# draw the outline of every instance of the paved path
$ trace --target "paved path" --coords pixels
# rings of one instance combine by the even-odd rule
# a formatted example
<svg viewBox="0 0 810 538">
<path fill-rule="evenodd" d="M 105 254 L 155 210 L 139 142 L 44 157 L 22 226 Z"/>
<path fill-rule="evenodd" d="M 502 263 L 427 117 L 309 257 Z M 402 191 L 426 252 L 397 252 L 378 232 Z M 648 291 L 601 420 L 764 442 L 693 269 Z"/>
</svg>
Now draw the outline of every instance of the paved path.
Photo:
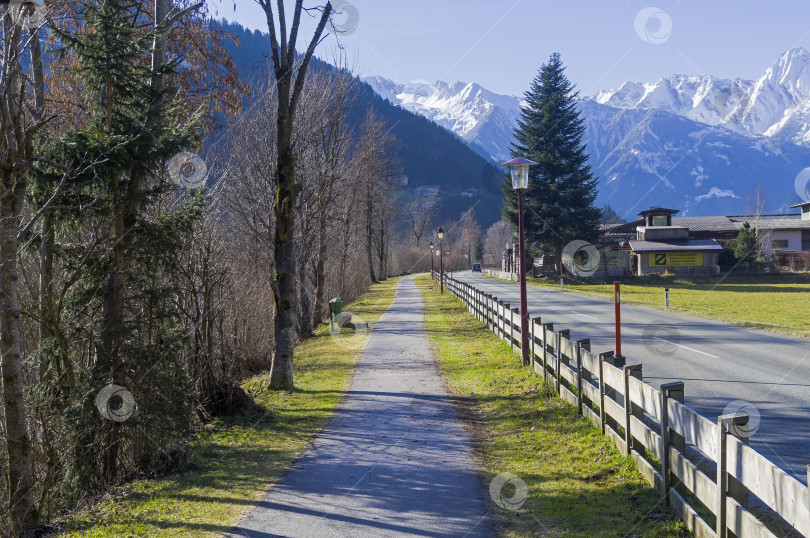
<svg viewBox="0 0 810 538">
<path fill-rule="evenodd" d="M 374 329 L 360 360 L 348 393 L 332 419 L 307 452 L 257 506 L 249 512 L 230 536 L 260 537 L 281 536 L 317 537 L 410 536 L 491 536 L 481 484 L 471 452 L 469 439 L 454 411 L 453 405 L 443 387 L 424 329 L 424 313 L 421 295 L 411 277 L 400 281 L 395 302 Z"/>
<path fill-rule="evenodd" d="M 684 381 L 686 404 L 713 421 L 724 412 L 744 411 L 751 413 L 751 447 L 806 484 L 806 466 L 810 461 L 810 341 L 802 339 L 625 304 L 622 308 L 622 350 L 629 363 L 642 363 L 644 380 L 655 386 L 672 381 Z M 615 349 L 614 303 L 582 295 L 528 285 L 528 307 L 532 317 L 541 316 L 544 322 L 553 322 L 556 329 L 571 329 L 572 340 L 590 337 L 594 353 Z M 519 288 L 517 284 L 485 278 L 478 273 L 455 272 L 455 278 L 469 283 L 515 306 L 519 304 Z"/>
</svg>

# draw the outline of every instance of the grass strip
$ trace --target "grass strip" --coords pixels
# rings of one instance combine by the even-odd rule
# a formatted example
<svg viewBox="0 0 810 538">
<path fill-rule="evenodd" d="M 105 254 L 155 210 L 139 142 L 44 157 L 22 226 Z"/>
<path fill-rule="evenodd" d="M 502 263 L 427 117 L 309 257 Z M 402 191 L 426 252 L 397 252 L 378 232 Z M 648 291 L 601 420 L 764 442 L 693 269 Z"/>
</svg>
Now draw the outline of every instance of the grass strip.
<svg viewBox="0 0 810 538">
<path fill-rule="evenodd" d="M 653 276 L 624 279 L 622 286 L 622 302 L 660 310 L 664 310 L 664 289 L 669 287 L 670 311 L 723 322 L 803 337 L 810 337 L 810 319 L 804 313 L 810 294 L 810 275 L 791 274 L 787 275 L 742 275 L 703 277 Z M 613 282 L 593 279 L 577 279 L 565 276 L 565 291 L 576 293 L 613 301 Z M 527 278 L 527 284 L 539 287 L 560 289 L 559 277 Z"/>
<path fill-rule="evenodd" d="M 191 447 L 192 471 L 155 480 L 136 480 L 112 491 L 92 509 L 72 517 L 65 526 L 64 536 L 91 537 L 151 536 L 218 536 L 227 531 L 283 474 L 304 450 L 330 417 L 348 386 L 365 341 L 346 328 L 342 336 L 344 345 L 332 338 L 327 325 L 318 328 L 315 334 L 296 347 L 296 387 L 291 393 L 266 390 L 270 373 L 265 373 L 248 380 L 243 387 L 254 396 L 263 411 L 249 416 L 217 419 L 204 427 Z M 388 310 L 395 296 L 399 279 L 391 279 L 372 286 L 371 290 L 349 306 L 355 321 L 376 322 Z"/>
<path fill-rule="evenodd" d="M 611 442 L 587 421 L 577 415 L 575 408 L 563 402 L 529 370 L 521 367 L 519 357 L 467 311 L 463 304 L 448 293 L 441 295 L 429 275 L 415 279 L 425 298 L 427 332 L 439 362 L 439 368 L 449 390 L 460 402 L 459 409 L 473 438 L 487 486 L 504 473 L 512 473 L 526 485 L 527 497 L 519 509 L 502 508 L 496 501 L 507 507 L 521 500 L 521 482 L 513 479 L 494 495 L 491 505 L 501 536 L 641 537 L 688 536 L 689 532 L 670 510 L 662 505 L 656 492 L 641 478 L 632 461 L 619 453 Z"/>
</svg>

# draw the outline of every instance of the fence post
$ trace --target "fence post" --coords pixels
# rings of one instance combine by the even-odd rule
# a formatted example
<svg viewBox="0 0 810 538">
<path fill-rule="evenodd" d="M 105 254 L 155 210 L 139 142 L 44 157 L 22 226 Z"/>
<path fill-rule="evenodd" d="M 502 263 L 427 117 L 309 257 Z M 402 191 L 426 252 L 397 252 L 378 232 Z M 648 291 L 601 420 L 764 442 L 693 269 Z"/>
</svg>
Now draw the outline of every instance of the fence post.
<svg viewBox="0 0 810 538">
<path fill-rule="evenodd" d="M 497 336 L 498 334 L 499 339 L 503 339 L 503 317 L 502 311 L 505 304 L 502 300 L 498 300 L 496 310 L 496 317 L 497 321 L 498 331 Z"/>
<path fill-rule="evenodd" d="M 510 344 L 513 350 L 518 350 L 516 351 L 521 352 L 520 345 L 515 345 L 514 333 L 515 327 L 515 319 L 517 318 L 519 325 L 520 321 L 520 312 L 518 307 L 511 309 L 511 324 L 509 334 L 510 340 Z"/>
<path fill-rule="evenodd" d="M 750 429 L 749 428 L 750 418 L 747 413 L 737 412 L 734 421 L 730 425 L 728 433 L 740 440 L 743 444 L 748 445 Z M 748 490 L 734 475 L 727 475 L 727 481 L 728 495 L 737 501 L 746 511 L 749 507 L 749 501 Z"/>
<path fill-rule="evenodd" d="M 590 338 L 578 340 L 576 343 L 576 354 L 577 388 L 577 402 L 578 412 L 581 416 L 583 413 L 583 404 L 582 385 L 583 381 L 582 362 L 582 352 L 585 350 L 590 351 Z"/>
<path fill-rule="evenodd" d="M 606 419 L 606 415 L 604 401 L 606 394 L 606 389 L 604 371 L 604 363 L 609 359 L 613 359 L 613 351 L 599 353 L 599 376 L 600 398 L 600 419 L 602 434 L 606 433 L 605 427 Z"/>
<path fill-rule="evenodd" d="M 557 332 L 555 355 L 556 354 L 555 366 L 556 382 L 556 390 L 559 395 L 560 393 L 560 372 L 562 365 L 562 355 L 561 348 L 562 346 L 561 341 L 563 338 L 570 339 L 570 329 L 562 330 Z"/>
<path fill-rule="evenodd" d="M 512 335 L 506 330 L 508 323 L 510 331 L 512 327 L 512 307 L 511 303 L 503 303 L 503 337 L 508 339 L 509 347 L 512 347 Z"/>
<path fill-rule="evenodd" d="M 483 293 L 482 298 L 484 302 L 485 320 L 488 330 L 493 331 L 493 327 L 491 321 L 491 305 L 490 305 L 492 297 L 491 294 Z"/>
<path fill-rule="evenodd" d="M 530 320 L 531 334 L 531 358 L 530 365 L 533 371 L 535 369 L 536 355 L 536 343 L 535 339 L 537 338 L 535 327 L 538 326 L 542 329 L 542 322 L 541 317 L 537 317 Z"/>
<path fill-rule="evenodd" d="M 727 512 L 726 501 L 728 494 L 727 451 L 726 443 L 729 426 L 733 429 L 741 425 L 747 425 L 749 418 L 747 413 L 736 413 L 718 416 L 717 471 L 716 484 L 717 488 L 716 519 L 716 534 L 717 538 L 727 538 L 729 534 L 727 527 Z"/>
<path fill-rule="evenodd" d="M 542 323 L 543 331 L 543 366 L 544 382 L 547 382 L 548 374 L 548 347 L 547 332 L 551 331 L 553 334 L 553 323 Z"/>
<path fill-rule="evenodd" d="M 661 475 L 664 479 L 664 490 L 661 495 L 668 505 L 673 506 L 669 501 L 669 492 L 670 488 L 674 488 L 681 482 L 676 478 L 671 476 L 670 470 L 669 449 L 670 445 L 682 454 L 686 454 L 686 440 L 682 435 L 669 428 L 669 406 L 668 401 L 671 399 L 682 404 L 684 400 L 683 390 L 684 386 L 682 381 L 677 381 L 673 383 L 664 383 L 661 387 L 661 441 L 663 452 L 661 459 Z"/>
<path fill-rule="evenodd" d="M 638 379 L 642 379 L 642 364 L 628 365 L 623 366 L 624 380 L 624 400 L 625 422 L 625 433 L 626 453 L 629 457 L 631 450 L 632 436 L 630 432 L 631 418 L 631 414 L 635 414 L 638 419 L 639 412 L 631 402 L 630 393 L 629 377 L 634 377 Z"/>
</svg>

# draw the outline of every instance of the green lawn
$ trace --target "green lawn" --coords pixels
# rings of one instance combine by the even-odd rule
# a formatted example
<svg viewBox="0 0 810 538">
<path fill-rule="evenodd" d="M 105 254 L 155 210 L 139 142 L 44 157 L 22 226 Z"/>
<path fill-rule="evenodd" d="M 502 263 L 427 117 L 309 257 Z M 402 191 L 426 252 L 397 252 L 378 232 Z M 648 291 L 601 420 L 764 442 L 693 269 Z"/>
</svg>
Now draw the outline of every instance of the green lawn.
<svg viewBox="0 0 810 538">
<path fill-rule="evenodd" d="M 810 298 L 810 275 L 775 275 L 735 276 L 721 277 L 690 278 L 665 276 L 657 277 L 636 277 L 625 281 L 622 285 L 622 299 L 624 303 L 633 304 L 664 310 L 664 288 L 670 288 L 670 311 L 789 334 L 808 337 L 810 333 L 810 318 L 805 314 Z M 576 280 L 566 276 L 565 283 L 566 290 L 606 299 L 613 301 L 613 284 L 594 280 Z M 559 288 L 559 278 L 528 279 L 530 285 Z"/>
<path fill-rule="evenodd" d="M 512 473 L 526 483 L 529 497 L 518 511 L 503 509 L 491 503 L 501 535 L 506 536 L 640 537 L 685 536 L 689 534 L 671 512 L 661 506 L 657 494 L 641 478 L 631 460 L 622 456 L 605 436 L 589 422 L 577 416 L 575 409 L 558 398 L 528 369 L 521 368 L 519 357 L 493 335 L 448 293 L 440 295 L 434 282 L 427 276 L 416 279 L 426 302 L 426 327 L 440 363 L 440 370 L 450 390 L 460 401 L 459 407 L 473 436 L 487 486 L 501 473 Z M 518 492 L 517 485 L 507 485 L 501 494 L 509 499 Z"/>
<path fill-rule="evenodd" d="M 290 393 L 265 390 L 269 374 L 259 375 L 245 383 L 245 389 L 255 395 L 265 412 L 250 416 L 217 420 L 206 426 L 192 446 L 192 460 L 195 471 L 158 480 L 138 480 L 114 491 L 93 509 L 75 516 L 66 524 L 65 535 L 88 537 L 153 536 L 217 536 L 227 531 L 266 491 L 304 450 L 329 418 L 347 387 L 365 339 L 356 339 L 350 332 L 343 335 L 351 351 L 336 344 L 325 325 L 296 349 L 296 389 Z M 347 308 L 367 322 L 377 321 L 393 302 L 399 278 L 372 286 L 372 290 Z"/>
</svg>

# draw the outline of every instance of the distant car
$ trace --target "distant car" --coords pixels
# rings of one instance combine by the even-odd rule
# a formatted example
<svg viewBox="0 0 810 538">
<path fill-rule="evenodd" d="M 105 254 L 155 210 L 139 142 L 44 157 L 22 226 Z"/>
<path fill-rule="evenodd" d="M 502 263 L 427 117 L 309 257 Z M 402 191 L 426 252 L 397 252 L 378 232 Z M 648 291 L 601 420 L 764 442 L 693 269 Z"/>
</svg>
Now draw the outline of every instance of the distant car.
<svg viewBox="0 0 810 538">
<path fill-rule="evenodd" d="M 474 263 L 472 266 L 472 272 L 482 272 L 481 265 L 480 263 Z"/>
</svg>

